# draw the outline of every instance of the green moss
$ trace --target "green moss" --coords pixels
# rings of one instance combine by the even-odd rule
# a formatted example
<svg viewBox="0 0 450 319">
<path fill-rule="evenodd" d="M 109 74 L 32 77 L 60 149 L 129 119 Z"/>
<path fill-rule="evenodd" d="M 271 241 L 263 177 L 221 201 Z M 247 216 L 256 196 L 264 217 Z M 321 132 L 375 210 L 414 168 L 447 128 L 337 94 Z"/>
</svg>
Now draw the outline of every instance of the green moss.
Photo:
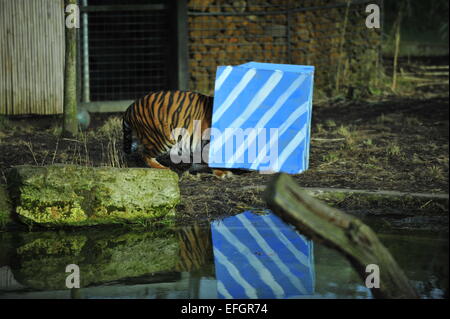
<svg viewBox="0 0 450 319">
<path fill-rule="evenodd" d="M 84 246 L 87 240 L 86 236 L 70 236 L 66 238 L 62 238 L 58 236 L 53 237 L 51 236 L 44 236 L 27 243 L 17 249 L 17 253 L 20 255 L 24 255 L 26 254 L 29 256 L 41 257 L 45 255 L 54 255 L 75 254 L 79 254 Z"/>
<path fill-rule="evenodd" d="M 6 229 L 10 226 L 14 224 L 11 214 L 13 210 L 12 208 L 11 201 L 10 199 L 5 185 L 0 184 L 0 230 Z"/>
<path fill-rule="evenodd" d="M 44 226 L 85 226 L 103 224 L 110 224 L 139 222 L 143 219 L 173 219 L 175 212 L 174 208 L 178 204 L 180 197 L 178 185 L 178 176 L 173 172 L 166 170 L 120 168 L 100 168 L 58 165 L 43 167 L 19 166 L 14 168 L 9 175 L 8 179 L 14 194 L 16 205 L 16 212 L 24 223 L 30 224 L 37 223 Z"/>
<path fill-rule="evenodd" d="M 22 245 L 16 249 L 17 263 L 14 273 L 15 277 L 21 284 L 34 289 L 65 289 L 65 280 L 68 274 L 64 271 L 67 264 L 77 264 L 81 271 L 81 286 L 85 287 L 89 285 L 105 283 L 125 278 L 130 278 L 148 274 L 175 270 L 179 257 L 179 242 L 172 230 L 162 230 L 134 232 L 117 228 L 111 230 L 79 231 L 73 234 L 69 232 L 54 232 L 22 233 L 18 235 Z"/>
<path fill-rule="evenodd" d="M 47 224 L 51 223 L 60 224 L 74 224 L 86 221 L 87 217 L 83 210 L 79 207 L 71 207 L 70 205 L 60 206 L 55 206 L 49 203 L 40 203 L 38 202 L 33 205 L 26 205 L 17 207 L 16 211 L 21 217 L 40 224 Z M 28 206 L 28 209 L 23 208 Z"/>
<path fill-rule="evenodd" d="M 343 201 L 350 195 L 343 192 L 327 192 L 325 193 L 319 194 L 315 196 L 317 198 L 327 202 L 328 203 L 335 203 Z"/>
</svg>

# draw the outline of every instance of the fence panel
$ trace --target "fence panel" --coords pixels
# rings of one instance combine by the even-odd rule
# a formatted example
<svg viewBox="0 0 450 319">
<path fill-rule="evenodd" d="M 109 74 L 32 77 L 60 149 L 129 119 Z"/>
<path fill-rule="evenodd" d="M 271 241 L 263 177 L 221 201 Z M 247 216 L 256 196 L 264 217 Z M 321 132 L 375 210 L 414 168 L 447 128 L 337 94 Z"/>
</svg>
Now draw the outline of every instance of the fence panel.
<svg viewBox="0 0 450 319">
<path fill-rule="evenodd" d="M 169 85 L 169 67 L 171 54 L 169 47 L 170 13 L 166 4 L 144 1 L 118 1 L 108 2 L 97 0 L 83 0 L 82 5 L 81 33 L 80 38 L 81 43 L 82 97 L 82 102 L 103 101 L 133 100 L 153 90 L 166 89 Z"/>
<path fill-rule="evenodd" d="M 63 87 L 64 49 L 64 30 L 63 1 L 57 0 L 0 0 L 0 114 L 14 115 L 29 114 L 55 114 L 62 113 L 63 107 Z"/>
</svg>

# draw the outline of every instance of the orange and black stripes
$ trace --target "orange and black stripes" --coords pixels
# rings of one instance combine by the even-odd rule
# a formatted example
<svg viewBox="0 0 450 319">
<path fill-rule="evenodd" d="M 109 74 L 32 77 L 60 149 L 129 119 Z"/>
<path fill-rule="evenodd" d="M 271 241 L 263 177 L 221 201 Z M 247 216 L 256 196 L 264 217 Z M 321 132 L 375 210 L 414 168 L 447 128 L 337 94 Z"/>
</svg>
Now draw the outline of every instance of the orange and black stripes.
<svg viewBox="0 0 450 319">
<path fill-rule="evenodd" d="M 196 225 L 192 227 L 180 229 L 177 233 L 180 248 L 179 253 L 179 260 L 176 267 L 177 271 L 189 271 L 198 270 L 208 262 L 213 255 L 211 233 L 210 229 L 206 229 Z"/>
<path fill-rule="evenodd" d="M 177 142 L 173 140 L 172 131 L 176 128 L 185 128 L 192 137 L 194 127 L 194 120 L 201 121 L 201 130 L 202 132 L 211 126 L 212 110 L 213 98 L 198 93 L 181 91 L 161 91 L 151 93 L 138 100 L 128 107 L 123 117 L 123 128 L 124 138 L 123 145 L 125 153 L 131 153 L 132 135 L 134 131 L 140 142 L 144 147 L 145 156 L 154 158 L 169 151 L 172 146 Z"/>
</svg>

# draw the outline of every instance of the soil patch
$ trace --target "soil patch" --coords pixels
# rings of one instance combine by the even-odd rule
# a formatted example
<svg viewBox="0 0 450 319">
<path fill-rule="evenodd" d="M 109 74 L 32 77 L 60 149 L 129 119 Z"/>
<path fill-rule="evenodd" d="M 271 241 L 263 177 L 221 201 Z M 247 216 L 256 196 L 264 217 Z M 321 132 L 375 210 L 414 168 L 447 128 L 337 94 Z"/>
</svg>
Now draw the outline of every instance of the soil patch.
<svg viewBox="0 0 450 319">
<path fill-rule="evenodd" d="M 370 100 L 352 101 L 338 100 L 315 104 L 313 108 L 309 170 L 294 177 L 300 185 L 306 187 L 345 188 L 368 190 L 383 190 L 407 192 L 448 194 L 449 154 L 449 102 L 447 89 L 424 93 L 422 89 L 406 96 L 394 95 L 377 97 Z M 120 166 L 145 167 L 137 154 L 127 158 L 122 153 L 121 114 L 93 113 L 89 128 L 73 139 L 60 138 L 61 118 L 57 116 L 50 117 L 0 118 L 0 166 L 2 175 L 11 166 L 23 164 L 42 165 L 61 163 L 94 166 Z M 267 184 L 271 176 L 252 172 L 237 172 L 232 178 L 221 180 L 204 173 L 193 175 L 187 172 L 188 165 L 171 166 L 180 176 L 182 202 L 178 207 L 180 221 L 184 223 L 227 216 L 252 208 L 257 210 L 267 208 L 261 198 L 261 191 L 247 186 L 262 186 Z M 389 208 L 389 204 L 378 202 L 366 208 L 372 210 Z M 347 210 L 352 210 L 346 200 L 336 205 Z M 435 209 L 446 214 L 447 206 Z M 427 204 L 425 208 L 432 208 Z"/>
</svg>

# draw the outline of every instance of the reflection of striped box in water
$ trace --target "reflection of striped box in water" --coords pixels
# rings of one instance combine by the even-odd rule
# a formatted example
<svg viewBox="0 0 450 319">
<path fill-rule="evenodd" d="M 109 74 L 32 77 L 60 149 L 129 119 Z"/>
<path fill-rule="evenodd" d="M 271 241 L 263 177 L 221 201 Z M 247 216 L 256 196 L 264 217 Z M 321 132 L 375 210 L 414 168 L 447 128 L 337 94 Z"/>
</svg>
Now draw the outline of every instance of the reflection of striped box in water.
<svg viewBox="0 0 450 319">
<path fill-rule="evenodd" d="M 299 173 L 308 169 L 314 69 L 312 66 L 287 65 L 252 62 L 238 66 L 218 66 L 216 77 L 211 138 L 209 153 L 209 166 L 220 168 L 239 168 L 266 171 L 280 171 L 288 173 Z"/>
<path fill-rule="evenodd" d="M 217 284 L 218 298 L 291 298 L 314 294 L 314 268 L 312 242 L 297 233 L 294 229 L 283 222 L 275 215 L 271 213 L 263 216 L 248 211 L 241 214 L 218 221 L 213 222 L 211 226 Z"/>
</svg>

